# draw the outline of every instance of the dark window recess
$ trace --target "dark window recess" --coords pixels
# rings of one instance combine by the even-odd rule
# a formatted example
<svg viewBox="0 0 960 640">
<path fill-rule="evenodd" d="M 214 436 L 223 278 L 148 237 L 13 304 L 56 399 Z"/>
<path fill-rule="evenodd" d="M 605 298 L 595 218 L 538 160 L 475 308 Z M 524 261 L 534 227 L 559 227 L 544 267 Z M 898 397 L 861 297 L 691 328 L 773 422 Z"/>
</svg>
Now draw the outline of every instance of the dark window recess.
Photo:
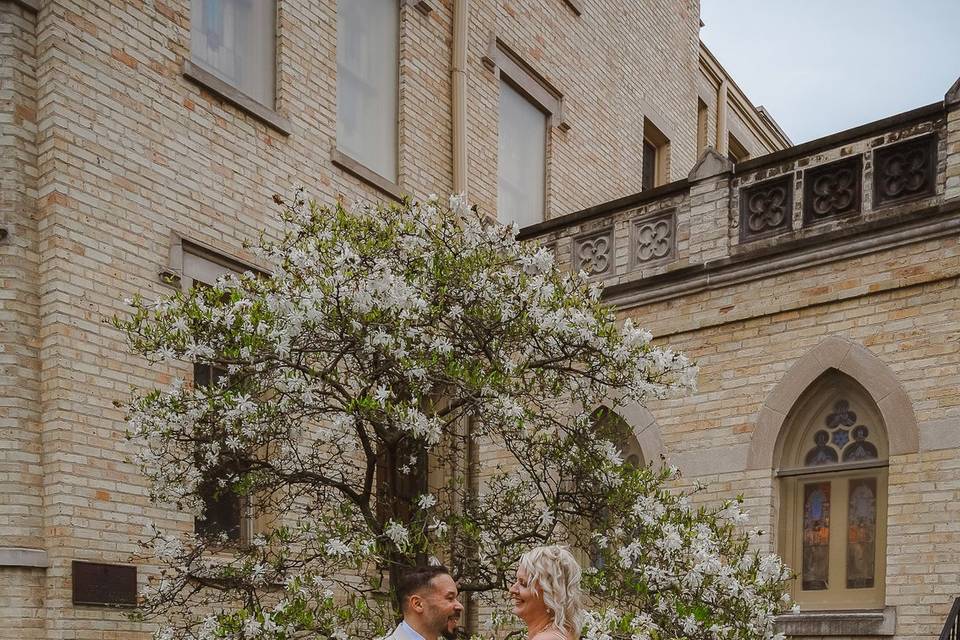
<svg viewBox="0 0 960 640">
<path fill-rule="evenodd" d="M 654 188 L 656 175 L 657 150 L 655 146 L 649 142 L 645 140 L 643 144 L 642 173 L 642 190 L 648 190 Z"/>
<path fill-rule="evenodd" d="M 212 539 L 225 534 L 229 541 L 239 541 L 241 534 L 242 507 L 240 498 L 227 487 L 219 487 L 216 481 L 208 480 L 200 485 L 200 491 L 205 507 L 204 518 L 195 518 L 194 526 L 196 533 L 202 537 Z M 216 384 L 226 373 L 226 369 L 203 364 L 194 364 L 194 385 L 207 387 Z"/>
<path fill-rule="evenodd" d="M 84 605 L 126 607 L 135 606 L 137 602 L 137 570 L 134 566 L 72 561 L 72 602 L 76 605 Z"/>
<path fill-rule="evenodd" d="M 376 477 L 377 487 L 377 515 L 384 520 L 392 518 L 401 522 L 409 520 L 413 513 L 416 498 L 427 491 L 427 456 L 416 444 L 404 439 L 397 446 L 387 447 L 381 444 L 378 452 Z"/>
<path fill-rule="evenodd" d="M 228 541 L 239 541 L 241 530 L 241 503 L 239 497 L 228 488 L 219 488 L 215 481 L 208 481 L 200 484 L 200 491 L 205 504 L 205 513 L 203 518 L 195 518 L 195 532 L 203 538 L 213 539 L 225 534 Z"/>
</svg>

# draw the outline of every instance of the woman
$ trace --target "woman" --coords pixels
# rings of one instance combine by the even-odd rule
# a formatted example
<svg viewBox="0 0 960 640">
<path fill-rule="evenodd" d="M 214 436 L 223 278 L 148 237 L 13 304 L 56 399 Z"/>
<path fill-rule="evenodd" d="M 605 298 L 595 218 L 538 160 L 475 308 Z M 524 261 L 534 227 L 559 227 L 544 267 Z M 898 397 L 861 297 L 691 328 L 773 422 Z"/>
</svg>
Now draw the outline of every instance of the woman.
<svg viewBox="0 0 960 640">
<path fill-rule="evenodd" d="M 537 547 L 524 554 L 519 561 L 516 581 L 508 590 L 514 602 L 513 612 L 526 623 L 528 640 L 578 640 L 583 621 L 583 607 L 580 587 L 581 569 L 572 554 L 564 547 L 555 545 Z"/>
</svg>

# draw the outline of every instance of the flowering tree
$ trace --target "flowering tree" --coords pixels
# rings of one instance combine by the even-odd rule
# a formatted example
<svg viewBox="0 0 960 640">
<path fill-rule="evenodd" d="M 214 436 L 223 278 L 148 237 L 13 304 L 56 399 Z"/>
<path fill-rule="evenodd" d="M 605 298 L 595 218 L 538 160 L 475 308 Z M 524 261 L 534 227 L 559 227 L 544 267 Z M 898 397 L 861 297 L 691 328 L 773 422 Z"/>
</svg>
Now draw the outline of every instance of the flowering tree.
<svg viewBox="0 0 960 640">
<path fill-rule="evenodd" d="M 768 638 L 787 575 L 777 559 L 750 553 L 734 500 L 718 511 L 692 510 L 685 494 L 666 489 L 673 472 L 626 466 L 615 443 L 627 438 L 616 421 L 597 419 L 596 406 L 610 408 L 684 391 L 692 386 L 696 368 L 682 355 L 651 344 L 651 334 L 617 320 L 584 275 L 558 271 L 548 250 L 515 242 L 515 230 L 487 222 L 458 197 L 384 207 L 320 207 L 297 192 L 291 204 L 278 199 L 285 231 L 278 242 L 261 241 L 257 251 L 273 268 L 269 276 L 246 273 L 153 302 L 134 300 L 132 317 L 116 321 L 135 351 L 153 362 L 188 361 L 216 372 L 210 385 L 175 383 L 133 398 L 128 407 L 131 437 L 140 442 L 142 468 L 152 482 L 152 498 L 202 515 L 213 497 L 243 496 L 264 519 L 250 544 L 227 544 L 218 536 L 154 531 L 148 544 L 161 569 L 140 610 L 163 621 L 157 637 L 224 638 L 374 637 L 392 623 L 384 579 L 398 568 L 437 557 L 448 563 L 465 591 L 489 595 L 503 592 L 519 554 L 534 544 L 560 541 L 591 552 L 595 562 L 586 582 L 597 605 L 587 632 L 597 637 L 674 638 Z M 501 464 L 472 467 L 479 448 L 500 453 Z"/>
</svg>

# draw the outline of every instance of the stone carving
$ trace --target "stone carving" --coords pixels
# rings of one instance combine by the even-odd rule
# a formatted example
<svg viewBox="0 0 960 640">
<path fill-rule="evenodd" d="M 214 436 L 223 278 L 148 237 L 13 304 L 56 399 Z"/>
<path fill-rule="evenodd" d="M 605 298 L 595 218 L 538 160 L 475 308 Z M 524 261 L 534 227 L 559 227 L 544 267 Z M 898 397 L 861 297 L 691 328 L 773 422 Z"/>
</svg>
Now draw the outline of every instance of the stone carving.
<svg viewBox="0 0 960 640">
<path fill-rule="evenodd" d="M 674 211 L 652 217 L 646 217 L 633 220 L 631 225 L 632 237 L 631 266 L 639 267 L 668 260 L 674 256 L 675 238 L 675 216 Z"/>
<path fill-rule="evenodd" d="M 925 196 L 933 194 L 935 189 L 936 155 L 936 135 L 928 135 L 879 148 L 874 151 L 873 170 L 874 192 L 874 206 Z"/>
<path fill-rule="evenodd" d="M 740 239 L 747 241 L 788 231 L 791 229 L 793 173 L 780 178 L 763 182 L 741 189 L 740 198 Z"/>
<path fill-rule="evenodd" d="M 578 238 L 574 241 L 574 269 L 584 271 L 590 276 L 607 275 L 613 273 L 613 234 L 611 228 L 600 232 Z"/>
<path fill-rule="evenodd" d="M 843 215 L 859 213 L 861 209 L 862 175 L 862 156 L 858 155 L 847 159 L 815 167 L 804 172 L 804 223 L 808 224 Z"/>
</svg>

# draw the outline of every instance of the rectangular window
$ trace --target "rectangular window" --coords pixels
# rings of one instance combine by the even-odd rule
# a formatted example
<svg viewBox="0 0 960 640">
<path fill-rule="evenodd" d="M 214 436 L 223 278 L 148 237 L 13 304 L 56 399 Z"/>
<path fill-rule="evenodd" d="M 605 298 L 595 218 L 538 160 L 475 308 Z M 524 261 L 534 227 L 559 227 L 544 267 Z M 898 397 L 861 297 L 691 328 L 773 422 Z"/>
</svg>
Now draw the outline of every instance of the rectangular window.
<svg viewBox="0 0 960 640">
<path fill-rule="evenodd" d="M 669 181 L 670 141 L 649 119 L 645 118 L 643 136 L 644 134 L 641 182 L 641 190 L 647 190 L 665 184 Z"/>
<path fill-rule="evenodd" d="M 399 3 L 395 0 L 338 0 L 337 5 L 337 147 L 341 152 L 390 181 L 396 181 L 398 176 L 398 81 L 399 59 Z"/>
<path fill-rule="evenodd" d="M 728 159 L 735 163 L 735 164 L 749 159 L 750 155 L 742 143 L 732 134 L 728 134 Z"/>
<path fill-rule="evenodd" d="M 656 184 L 657 162 L 657 149 L 653 144 L 646 140 L 643 143 L 642 176 L 642 190 L 648 190 L 654 188 Z"/>
<path fill-rule="evenodd" d="M 828 588 L 830 535 L 830 496 L 831 482 L 804 485 L 802 541 L 802 589 L 807 590 L 823 590 Z"/>
<path fill-rule="evenodd" d="M 275 30 L 276 6 L 274 0 L 191 0 L 191 59 L 209 72 L 264 106 L 273 109 L 275 101 Z"/>
<path fill-rule="evenodd" d="M 697 126 L 697 149 L 698 157 L 702 154 L 704 150 L 708 145 L 708 107 L 702 100 L 698 99 Z"/>
<path fill-rule="evenodd" d="M 507 224 L 515 222 L 521 227 L 528 226 L 544 220 L 545 192 L 545 172 L 547 115 L 508 83 L 501 79 L 500 86 L 499 119 L 498 193 L 498 221 Z"/>
<path fill-rule="evenodd" d="M 874 588 L 877 506 L 877 495 L 876 478 L 850 479 L 848 496 L 847 543 L 847 589 Z"/>
</svg>

